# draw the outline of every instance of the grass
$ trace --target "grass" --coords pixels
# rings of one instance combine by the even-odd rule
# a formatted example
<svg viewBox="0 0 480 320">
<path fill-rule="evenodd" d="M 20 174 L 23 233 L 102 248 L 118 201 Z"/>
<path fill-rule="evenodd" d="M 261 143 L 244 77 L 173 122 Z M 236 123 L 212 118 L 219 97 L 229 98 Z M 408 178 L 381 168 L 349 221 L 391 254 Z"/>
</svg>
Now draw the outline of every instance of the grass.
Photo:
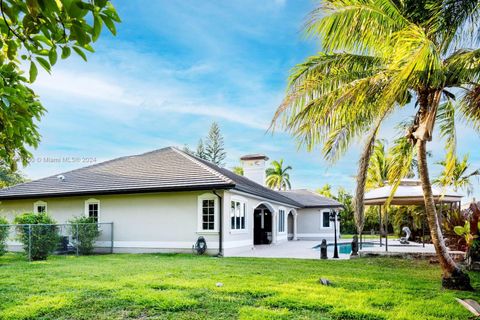
<svg viewBox="0 0 480 320">
<path fill-rule="evenodd" d="M 441 290 L 440 285 L 440 271 L 438 265 L 431 265 L 425 261 L 401 260 L 390 258 L 360 259 L 337 261 L 278 259 L 221 258 L 187 255 L 157 255 L 153 254 L 135 255 L 114 255 L 79 257 L 51 257 L 48 261 L 28 263 L 21 255 L 9 254 L 0 258 L 0 319 L 262 319 L 468 319 L 471 315 L 455 301 L 455 297 L 479 299 L 478 294 Z M 334 285 L 326 287 L 318 284 L 319 277 L 328 278 Z M 471 273 L 475 288 L 480 288 L 480 275 Z M 224 286 L 216 286 L 219 281 Z"/>
</svg>

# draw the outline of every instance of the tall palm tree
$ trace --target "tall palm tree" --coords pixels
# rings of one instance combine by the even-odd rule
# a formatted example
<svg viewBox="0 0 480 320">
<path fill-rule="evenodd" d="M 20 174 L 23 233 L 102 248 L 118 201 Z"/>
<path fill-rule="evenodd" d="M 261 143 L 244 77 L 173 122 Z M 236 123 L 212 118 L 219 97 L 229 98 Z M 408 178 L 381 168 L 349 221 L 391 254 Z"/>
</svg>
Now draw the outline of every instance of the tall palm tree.
<svg viewBox="0 0 480 320">
<path fill-rule="evenodd" d="M 369 165 L 367 171 L 366 190 L 368 190 L 384 186 L 388 180 L 388 176 L 390 164 L 389 158 L 386 150 L 385 143 L 381 140 L 376 140 L 372 154 L 370 158 Z"/>
<path fill-rule="evenodd" d="M 271 167 L 266 170 L 266 183 L 268 187 L 272 189 L 283 190 L 291 189 L 290 178 L 288 171 L 293 169 L 289 166 L 283 168 L 283 158 L 279 161 L 275 161 L 275 160 L 271 162 Z"/>
<path fill-rule="evenodd" d="M 318 144 L 323 144 L 323 152 L 327 159 L 337 160 L 355 139 L 366 136 L 367 140 L 360 160 L 357 193 L 361 199 L 370 156 L 378 130 L 385 118 L 414 99 L 416 108 L 412 110 L 415 119 L 406 136 L 402 159 L 395 159 L 401 172 L 406 172 L 416 151 L 419 177 L 422 183 L 427 218 L 433 243 L 443 271 L 443 286 L 447 288 L 471 289 L 469 277 L 457 265 L 449 255 L 441 231 L 436 213 L 427 161 L 427 142 L 432 140 L 435 121 L 452 121 L 452 114 L 441 110 L 450 108 L 461 114 L 473 128 L 480 130 L 480 49 L 460 49 L 464 45 L 473 47 L 477 38 L 479 7 L 478 0 L 324 0 L 312 13 L 306 27 L 307 34 L 319 38 L 324 51 L 308 59 L 294 68 L 290 77 L 287 95 L 275 114 L 274 122 L 282 116 L 284 126 L 304 145 L 310 150 Z"/>
<path fill-rule="evenodd" d="M 467 173 L 469 169 L 470 165 L 468 161 L 468 155 L 465 155 L 461 162 L 455 155 L 453 159 L 454 162 L 453 167 L 452 174 L 449 174 L 448 162 L 445 160 L 438 163 L 444 167 L 444 168 L 440 176 L 436 178 L 433 182 L 438 185 L 443 187 L 450 186 L 456 191 L 460 189 L 465 190 L 469 196 L 473 191 L 473 186 L 471 180 L 472 177 L 476 176 L 480 176 L 480 169 Z"/>
</svg>

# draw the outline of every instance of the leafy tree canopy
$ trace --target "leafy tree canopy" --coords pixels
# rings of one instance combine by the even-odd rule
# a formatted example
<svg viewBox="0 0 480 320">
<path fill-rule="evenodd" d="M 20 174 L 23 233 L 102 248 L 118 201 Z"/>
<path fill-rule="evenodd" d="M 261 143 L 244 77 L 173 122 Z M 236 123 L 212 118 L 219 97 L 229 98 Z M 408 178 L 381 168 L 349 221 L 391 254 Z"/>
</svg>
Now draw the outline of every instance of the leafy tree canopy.
<svg viewBox="0 0 480 320">
<path fill-rule="evenodd" d="M 93 52 L 92 43 L 98 39 L 105 24 L 112 34 L 116 34 L 115 24 L 121 21 L 110 1 L 102 0 L 0 0 L 0 50 L 0 121 L 0 158 L 14 170 L 18 161 L 27 164 L 31 156 L 28 147 L 37 147 L 40 138 L 35 121 L 39 121 L 45 110 L 35 93 L 28 85 L 34 82 L 38 73 L 38 65 L 49 73 L 59 58 L 64 59 L 69 57 L 72 51 L 79 55 L 82 59 L 86 60 L 86 51 Z"/>
<path fill-rule="evenodd" d="M 0 188 L 5 188 L 11 186 L 28 181 L 28 179 L 21 173 L 12 171 L 10 167 L 1 162 L 0 163 Z"/>
</svg>

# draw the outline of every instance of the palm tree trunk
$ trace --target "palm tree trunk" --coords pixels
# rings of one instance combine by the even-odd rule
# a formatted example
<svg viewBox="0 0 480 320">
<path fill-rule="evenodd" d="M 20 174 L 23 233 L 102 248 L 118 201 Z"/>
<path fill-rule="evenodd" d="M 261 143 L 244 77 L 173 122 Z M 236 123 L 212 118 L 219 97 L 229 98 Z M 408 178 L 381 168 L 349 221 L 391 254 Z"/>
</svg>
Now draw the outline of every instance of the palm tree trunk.
<svg viewBox="0 0 480 320">
<path fill-rule="evenodd" d="M 378 118 L 376 123 L 374 127 L 368 137 L 359 161 L 357 174 L 356 179 L 356 187 L 354 203 L 354 217 L 358 235 L 362 234 L 364 226 L 364 196 L 367 177 L 367 174 L 371 156 L 374 148 L 377 133 L 380 125 L 385 117 L 385 114 Z"/>
<path fill-rule="evenodd" d="M 462 290 L 474 290 L 471 286 L 469 276 L 461 270 L 450 256 L 446 247 L 436 211 L 428 169 L 426 154 L 426 141 L 418 139 L 417 144 L 418 170 L 422 185 L 427 219 L 429 225 L 431 237 L 433 243 L 442 269 L 443 275 L 442 284 L 444 288 Z"/>
</svg>

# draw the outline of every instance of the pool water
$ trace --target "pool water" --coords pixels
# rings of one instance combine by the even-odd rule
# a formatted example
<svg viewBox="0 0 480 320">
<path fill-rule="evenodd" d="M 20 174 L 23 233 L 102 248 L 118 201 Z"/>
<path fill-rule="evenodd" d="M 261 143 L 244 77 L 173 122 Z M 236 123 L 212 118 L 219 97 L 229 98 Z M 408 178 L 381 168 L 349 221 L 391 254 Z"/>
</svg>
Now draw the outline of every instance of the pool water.
<svg viewBox="0 0 480 320">
<path fill-rule="evenodd" d="M 337 245 L 339 254 L 351 254 L 352 248 L 351 243 L 349 242 L 347 243 L 338 243 Z M 333 253 L 334 249 L 334 244 L 330 242 L 327 246 L 327 252 L 329 253 Z M 362 248 L 370 247 L 374 247 L 374 243 L 366 242 L 362 243 Z M 320 250 L 320 244 L 313 247 L 313 249 L 318 250 Z"/>
</svg>

